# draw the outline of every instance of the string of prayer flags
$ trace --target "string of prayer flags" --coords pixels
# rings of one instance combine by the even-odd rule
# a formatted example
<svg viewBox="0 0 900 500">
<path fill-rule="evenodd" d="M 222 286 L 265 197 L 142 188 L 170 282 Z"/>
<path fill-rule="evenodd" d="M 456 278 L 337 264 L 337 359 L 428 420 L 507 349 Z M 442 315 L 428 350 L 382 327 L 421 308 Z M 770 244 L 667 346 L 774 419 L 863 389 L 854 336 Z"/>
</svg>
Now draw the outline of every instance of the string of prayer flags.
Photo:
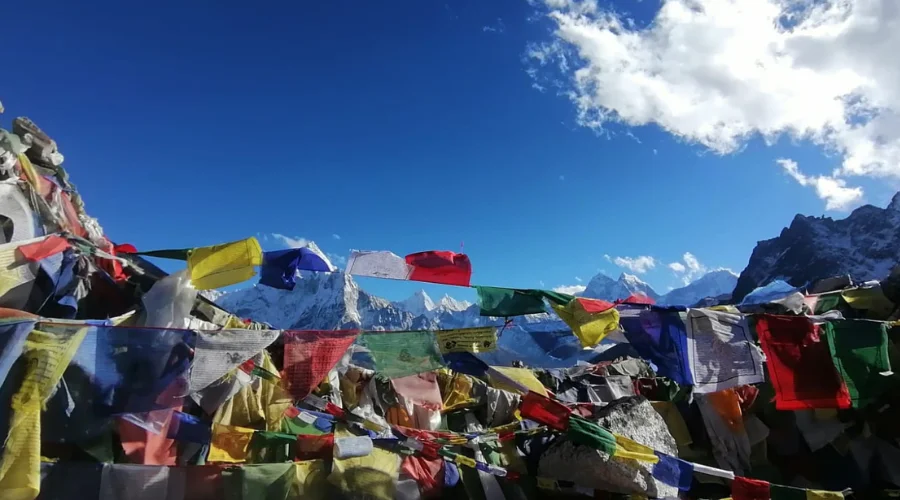
<svg viewBox="0 0 900 500">
<path fill-rule="evenodd" d="M 689 364 L 691 371 L 695 393 L 710 393 L 742 385 L 761 383 L 765 380 L 762 357 L 752 338 L 748 321 L 745 315 L 699 309 L 690 309 L 687 314 L 686 328 Z"/>
<path fill-rule="evenodd" d="M 516 289 L 480 286 L 475 285 L 478 296 L 478 302 L 481 316 L 509 317 L 546 312 L 544 302 L 545 298 L 558 305 L 563 305 L 573 300 L 573 296 L 550 291 L 527 289 Z"/>
<path fill-rule="evenodd" d="M 832 359 L 837 370 L 847 387 L 854 408 L 864 407 L 879 397 L 887 387 L 888 378 L 884 375 L 891 371 L 888 353 L 888 341 L 886 325 L 882 322 L 858 320 L 834 320 L 826 323 L 823 327 Z"/>
<path fill-rule="evenodd" d="M 255 237 L 245 239 L 213 246 L 195 248 L 190 251 L 187 260 L 193 286 L 199 290 L 213 289 L 220 288 L 246 281 L 255 275 L 254 267 L 263 264 L 263 252 Z"/>
<path fill-rule="evenodd" d="M 685 322 L 686 314 L 673 311 L 623 309 L 620 313 L 620 323 L 624 331 L 624 336 L 641 357 L 658 365 L 657 374 L 670 379 L 683 386 L 692 385 L 693 381 L 688 354 L 687 337 Z"/>
<path fill-rule="evenodd" d="M 368 349 L 376 365 L 376 371 L 390 378 L 398 378 L 434 370 L 443 367 L 442 358 L 433 333 L 428 331 L 416 331 L 412 332 L 365 332 L 360 339 L 360 344 Z"/>
<path fill-rule="evenodd" d="M 827 340 L 820 336 L 820 327 L 803 316 L 785 316 L 761 315 L 756 318 L 756 330 L 760 343 L 765 354 L 769 377 L 774 388 L 776 408 L 780 410 L 797 410 L 819 408 L 849 408 L 851 404 L 850 394 L 834 365 L 829 349 Z"/>
<path fill-rule="evenodd" d="M 282 335 L 284 346 L 284 371 L 287 388 L 291 395 L 296 399 L 301 399 L 306 396 L 316 387 L 343 356 L 346 351 L 359 335 L 359 330 L 329 331 L 309 331 L 285 330 Z"/>
<path fill-rule="evenodd" d="M 494 327 L 476 327 L 472 328 L 445 330 L 440 330 L 435 332 L 439 347 L 442 354 L 458 352 L 469 352 L 473 353 L 486 352 L 490 352 L 496 350 L 497 336 L 497 329 Z"/>
<path fill-rule="evenodd" d="M 731 484 L 732 500 L 841 500 L 845 497 L 842 492 L 811 490 L 771 484 L 766 481 L 737 476 Z"/>
<path fill-rule="evenodd" d="M 296 275 L 298 270 L 302 270 L 318 272 L 332 272 L 332 268 L 329 264 L 319 253 L 308 247 L 302 247 L 268 252 L 263 253 L 263 261 L 260 270 L 260 283 L 276 289 L 293 290 L 296 283 Z"/>
<path fill-rule="evenodd" d="M 417 281 L 469 287 L 472 271 L 471 263 L 467 255 L 446 251 L 426 251 L 412 254 L 406 256 L 405 260 L 412 270 L 409 276 L 410 280 Z"/>
<path fill-rule="evenodd" d="M 165 498 L 184 498 L 186 483 L 186 469 L 177 467 L 122 464 L 104 464 L 101 476 L 99 496 L 101 500 L 125 498 L 136 500 L 155 500 Z"/>
<path fill-rule="evenodd" d="M 593 347 L 600 343 L 607 334 L 617 329 L 619 324 L 619 313 L 612 304 L 601 300 L 582 298 L 575 298 L 564 305 L 550 304 L 559 316 L 572 330 L 584 347 Z"/>
</svg>

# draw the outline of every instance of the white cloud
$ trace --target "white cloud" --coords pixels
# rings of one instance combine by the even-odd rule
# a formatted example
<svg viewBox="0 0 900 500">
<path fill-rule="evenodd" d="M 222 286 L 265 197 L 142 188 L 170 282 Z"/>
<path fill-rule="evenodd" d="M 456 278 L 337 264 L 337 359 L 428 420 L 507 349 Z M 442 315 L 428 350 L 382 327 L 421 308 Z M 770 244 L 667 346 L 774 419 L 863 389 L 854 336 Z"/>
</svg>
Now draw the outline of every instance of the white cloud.
<svg viewBox="0 0 900 500">
<path fill-rule="evenodd" d="M 551 39 L 528 46 L 525 56 L 539 82 L 563 76 L 569 83 L 562 93 L 574 103 L 579 124 L 599 130 L 611 122 L 634 126 L 654 124 L 686 142 L 699 144 L 719 154 L 735 153 L 757 134 L 771 143 L 781 135 L 814 142 L 840 158 L 840 165 L 830 177 L 815 177 L 811 184 L 830 206 L 838 206 L 862 191 L 844 186 L 840 178 L 855 175 L 900 178 L 900 59 L 895 56 L 900 43 L 900 3 L 893 0 L 665 0 L 652 21 L 640 26 L 608 9 L 599 8 L 596 0 L 544 0 L 543 11 L 554 26 Z"/>
<path fill-rule="evenodd" d="M 501 18 L 497 18 L 497 22 L 492 25 L 486 25 L 482 27 L 482 32 L 499 33 L 505 33 L 505 24 Z"/>
<path fill-rule="evenodd" d="M 532 83 L 531 87 L 543 93 L 544 92 L 546 91 L 546 87 L 537 83 L 538 82 L 532 82 Z"/>
<path fill-rule="evenodd" d="M 654 148 L 652 151 L 654 155 L 657 155 L 658 153 L 657 149 Z"/>
<path fill-rule="evenodd" d="M 693 281 L 707 273 L 707 267 L 699 262 L 699 261 L 691 252 L 685 252 L 682 258 L 684 262 L 673 262 L 667 265 L 676 275 L 681 277 L 682 281 L 685 285 L 689 284 Z"/>
<path fill-rule="evenodd" d="M 282 234 L 276 233 L 272 233 L 272 237 L 277 240 L 281 242 L 285 245 L 290 248 L 296 248 L 303 247 L 307 246 L 310 240 L 302 237 L 292 237 L 286 236 Z"/>
<path fill-rule="evenodd" d="M 564 294 L 575 295 L 584 292 L 587 286 L 579 285 L 563 285 L 565 286 L 560 286 L 553 288 L 553 291 L 560 293 L 566 293 Z"/>
<path fill-rule="evenodd" d="M 545 287 L 545 282 L 542 280 L 540 280 L 539 283 L 540 287 Z"/>
<path fill-rule="evenodd" d="M 685 272 L 685 266 L 682 264 L 678 262 L 673 262 L 668 265 L 668 267 L 677 273 L 681 273 Z"/>
<path fill-rule="evenodd" d="M 583 281 L 580 277 L 576 276 L 574 279 L 578 282 L 581 283 Z"/>
<path fill-rule="evenodd" d="M 603 256 L 605 260 L 611 262 L 612 260 L 611 256 L 608 254 L 604 254 Z"/>
<path fill-rule="evenodd" d="M 641 274 L 645 273 L 656 266 L 656 261 L 653 257 L 647 256 L 639 256 L 637 257 L 616 257 L 611 261 L 615 264 L 620 267 L 628 269 L 636 273 Z"/>
<path fill-rule="evenodd" d="M 560 175 L 559 178 L 560 181 L 565 181 L 565 177 L 564 175 Z"/>
<path fill-rule="evenodd" d="M 845 210 L 862 200 L 863 190 L 858 187 L 851 188 L 846 186 L 846 182 L 842 179 L 829 176 L 807 176 L 800 171 L 796 162 L 790 159 L 779 159 L 775 161 L 785 170 L 785 172 L 802 186 L 809 186 L 814 188 L 818 197 L 826 202 L 826 210 Z"/>
<path fill-rule="evenodd" d="M 341 238 L 341 236 L 340 235 L 335 233 L 336 234 L 332 234 L 332 237 L 336 240 L 340 240 Z"/>
</svg>

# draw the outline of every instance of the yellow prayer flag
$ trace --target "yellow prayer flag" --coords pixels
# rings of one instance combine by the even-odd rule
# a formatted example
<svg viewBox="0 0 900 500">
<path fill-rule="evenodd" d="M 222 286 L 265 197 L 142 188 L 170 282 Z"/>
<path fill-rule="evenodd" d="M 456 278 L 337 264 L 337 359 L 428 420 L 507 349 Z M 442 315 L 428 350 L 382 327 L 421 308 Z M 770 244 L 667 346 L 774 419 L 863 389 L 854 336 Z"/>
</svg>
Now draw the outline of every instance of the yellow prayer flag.
<svg viewBox="0 0 900 500">
<path fill-rule="evenodd" d="M 292 483 L 289 498 L 317 500 L 324 500 L 327 489 L 327 480 L 328 472 L 324 460 L 294 461 L 294 467 L 295 477 Z"/>
<path fill-rule="evenodd" d="M 454 460 L 458 465 L 462 465 L 471 468 L 476 468 L 476 461 L 473 459 L 461 454 L 457 454 L 454 458 Z"/>
<path fill-rule="evenodd" d="M 547 393 L 545 388 L 537 378 L 532 371 L 525 368 L 491 366 L 488 374 L 490 382 L 494 387 L 511 392 L 519 394 L 523 393 L 522 389 L 502 379 L 505 377 L 525 388 L 546 397 Z"/>
<path fill-rule="evenodd" d="M 842 500 L 845 498 L 842 492 L 838 492 L 817 490 L 806 490 L 806 496 L 807 500 Z"/>
<path fill-rule="evenodd" d="M 369 455 L 342 459 L 335 458 L 328 481 L 343 492 L 361 495 L 371 499 L 384 500 L 394 500 L 395 491 L 401 463 L 400 456 L 380 448 L 375 447 Z M 341 423 L 335 428 L 335 438 L 354 436 Z"/>
<path fill-rule="evenodd" d="M 246 462 L 248 455 L 250 442 L 255 431 L 248 428 L 217 424 L 213 424 L 212 437 L 207 462 L 240 463 Z"/>
<path fill-rule="evenodd" d="M 439 330 L 435 332 L 439 347 L 442 353 L 465 352 L 470 352 L 474 353 L 495 351 L 496 347 L 497 337 L 495 327 L 478 327 L 471 328 L 448 330 Z"/>
<path fill-rule="evenodd" d="M 619 320 L 619 312 L 613 307 L 601 312 L 590 313 L 586 311 L 583 304 L 576 298 L 564 306 L 550 304 L 559 316 L 572 330 L 579 339 L 584 347 L 592 347 L 598 344 L 611 332 L 618 328 Z"/>
<path fill-rule="evenodd" d="M 885 296 L 880 286 L 851 289 L 840 292 L 842 296 L 849 306 L 855 309 L 869 311 L 867 316 L 871 319 L 886 319 L 893 311 L 897 306 Z"/>
<path fill-rule="evenodd" d="M 251 237 L 246 239 L 213 246 L 195 248 L 189 252 L 187 262 L 193 286 L 200 290 L 220 288 L 248 280 L 255 275 L 254 266 L 261 265 L 263 255 L 262 250 L 256 238 Z"/>
<path fill-rule="evenodd" d="M 617 446 L 616 451 L 614 456 L 618 458 L 632 459 L 650 463 L 658 463 L 659 457 L 654 453 L 653 449 L 618 434 L 614 434 Z"/>
<path fill-rule="evenodd" d="M 40 441 L 41 429 L 40 415 L 44 402 L 49 398 L 86 334 L 87 328 L 81 326 L 61 327 L 56 332 L 31 331 L 25 343 L 22 356 L 27 362 L 24 380 L 11 401 L 13 414 L 5 449 L 0 466 L 0 489 L 5 500 L 33 500 L 40 493 Z"/>
</svg>

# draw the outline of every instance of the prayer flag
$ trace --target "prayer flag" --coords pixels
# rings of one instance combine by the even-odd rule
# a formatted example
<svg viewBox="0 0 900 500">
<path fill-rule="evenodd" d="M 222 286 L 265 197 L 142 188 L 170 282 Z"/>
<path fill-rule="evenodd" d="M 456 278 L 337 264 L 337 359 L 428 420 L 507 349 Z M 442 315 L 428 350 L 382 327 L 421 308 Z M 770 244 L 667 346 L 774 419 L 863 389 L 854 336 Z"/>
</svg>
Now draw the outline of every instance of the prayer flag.
<svg viewBox="0 0 900 500">
<path fill-rule="evenodd" d="M 619 325 L 619 313 L 612 304 L 604 301 L 576 298 L 564 306 L 552 304 L 553 308 L 559 316 L 572 330 L 579 339 L 583 347 L 593 347 L 600 343 L 608 333 L 616 330 Z"/>
<path fill-rule="evenodd" d="M 497 335 L 495 327 L 478 327 L 472 328 L 446 330 L 439 330 L 435 332 L 440 349 L 443 354 L 455 352 L 471 352 L 473 353 L 494 351 L 496 349 Z"/>
<path fill-rule="evenodd" d="M 692 464 L 681 459 L 657 451 L 655 454 L 659 457 L 659 461 L 653 467 L 652 472 L 653 477 L 667 485 L 676 487 L 682 491 L 687 491 L 691 488 L 693 473 L 693 468 Z"/>
<path fill-rule="evenodd" d="M 425 330 L 415 332 L 367 332 L 362 335 L 360 343 L 369 350 L 376 365 L 376 371 L 390 378 L 398 378 L 434 370 L 442 367 L 442 358 L 433 333 Z"/>
<path fill-rule="evenodd" d="M 322 380 L 341 358 L 360 333 L 356 330 L 334 331 L 311 331 L 285 330 L 282 336 L 284 344 L 284 366 L 285 382 L 290 393 L 295 399 L 301 399 L 310 393 Z"/>
<path fill-rule="evenodd" d="M 402 280 L 408 280 L 413 270 L 406 260 L 391 252 L 387 251 L 352 251 L 346 267 L 346 273 L 352 275 L 391 279 Z"/>
<path fill-rule="evenodd" d="M 744 315 L 700 309 L 690 309 L 687 314 L 687 337 L 688 355 L 695 393 L 710 393 L 742 385 L 762 383 L 765 379 L 761 354 L 754 343 L 747 319 Z"/>
<path fill-rule="evenodd" d="M 824 329 L 830 351 L 834 364 L 846 385 L 849 392 L 853 407 L 864 407 L 879 397 L 887 388 L 889 378 L 880 374 L 891 371 L 888 353 L 888 341 L 886 325 L 882 322 L 865 320 L 834 320 L 824 324 Z"/>
<path fill-rule="evenodd" d="M 613 434 L 615 438 L 617 446 L 614 456 L 624 459 L 630 459 L 637 460 L 649 463 L 659 463 L 659 458 L 652 449 L 628 438 L 617 434 Z"/>
<path fill-rule="evenodd" d="M 494 387 L 511 392 L 519 394 L 523 394 L 529 391 L 533 391 L 543 396 L 547 396 L 546 389 L 530 369 L 523 368 L 496 366 L 491 366 L 488 373 L 489 380 Z"/>
<path fill-rule="evenodd" d="M 70 247 L 68 240 L 56 235 L 50 235 L 31 243 L 19 246 L 18 250 L 28 262 L 36 262 L 61 252 Z"/>
<path fill-rule="evenodd" d="M 770 500 L 771 497 L 770 484 L 766 481 L 752 479 L 736 476 L 733 481 L 731 486 L 732 500 Z"/>
<path fill-rule="evenodd" d="M 780 410 L 797 410 L 815 408 L 849 408 L 851 404 L 850 395 L 832 360 L 827 340 L 820 338 L 820 328 L 804 316 L 784 316 L 762 315 L 756 318 L 756 330 L 766 358 L 770 379 L 775 391 L 776 408 Z"/>
<path fill-rule="evenodd" d="M 211 443 L 211 423 L 201 421 L 198 417 L 178 411 L 172 411 L 172 419 L 168 428 L 167 437 L 174 440 L 201 444 Z"/>
<path fill-rule="evenodd" d="M 409 280 L 469 287 L 472 269 L 468 256 L 448 251 L 426 251 L 408 255 L 404 258 L 406 262 L 412 269 Z"/>
<path fill-rule="evenodd" d="M 155 500 L 173 498 L 184 498 L 186 486 L 186 469 L 178 467 L 120 464 L 104 464 L 101 477 L 100 492 L 100 500 L 126 499 L 135 500 Z"/>
<path fill-rule="evenodd" d="M 267 252 L 263 253 L 263 261 L 260 271 L 260 283 L 275 288 L 289 290 L 293 290 L 296 282 L 296 274 L 298 270 L 303 270 L 319 272 L 329 272 L 333 270 L 325 259 L 318 253 L 307 247 L 301 247 L 291 249 Z"/>
<path fill-rule="evenodd" d="M 618 304 L 645 305 L 655 305 L 655 300 L 645 294 L 639 292 L 629 295 L 627 298 L 618 300 L 615 302 Z"/>
<path fill-rule="evenodd" d="M 572 412 L 569 408 L 557 401 L 530 391 L 523 397 L 520 409 L 522 417 L 547 426 L 560 431 L 564 431 L 568 428 L 569 422 L 569 417 Z"/>
<path fill-rule="evenodd" d="M 522 290 L 503 288 L 479 286 L 475 286 L 478 296 L 478 301 L 481 316 L 509 317 L 547 312 L 543 300 L 544 296 L 539 290 Z"/>
<path fill-rule="evenodd" d="M 273 343 L 282 332 L 278 330 L 264 330 L 225 329 L 212 331 L 198 331 L 196 338 L 196 347 L 190 373 L 190 389 L 192 393 L 204 389 L 220 378 L 225 376 L 235 368 L 251 359 L 258 353 Z"/>
<path fill-rule="evenodd" d="M 363 495 L 367 498 L 377 500 L 394 500 L 397 482 L 400 469 L 400 455 L 376 447 L 369 455 L 343 459 L 335 458 L 328 481 L 342 492 L 357 495 Z M 337 428 L 335 434 L 336 438 L 353 436 L 341 426 Z"/>
<path fill-rule="evenodd" d="M 872 319 L 887 319 L 898 306 L 885 296 L 880 285 L 872 287 L 848 289 L 841 292 L 840 294 L 850 307 L 858 311 L 864 312 L 866 317 Z"/>
<path fill-rule="evenodd" d="M 214 424 L 212 428 L 212 435 L 210 449 L 207 459 L 208 462 L 241 463 L 246 462 L 248 457 L 250 444 L 252 438 L 255 431 L 252 429 L 235 426 L 218 424 Z"/>
<path fill-rule="evenodd" d="M 255 275 L 254 267 L 262 264 L 262 250 L 256 238 L 252 237 L 246 239 L 213 246 L 195 248 L 189 252 L 187 262 L 191 275 L 191 280 L 195 288 L 201 290 L 221 288 L 248 280 Z"/>
<path fill-rule="evenodd" d="M 569 418 L 567 432 L 567 436 L 572 442 L 590 447 L 604 452 L 611 456 L 615 455 L 617 444 L 615 436 L 595 423 L 587 420 L 572 413 Z"/>
<path fill-rule="evenodd" d="M 673 380 L 680 385 L 691 385 L 693 381 L 689 363 L 686 328 L 683 318 L 687 315 L 673 311 L 666 311 L 631 309 L 623 309 L 620 313 L 620 321 L 625 337 L 641 357 L 656 364 L 658 374 Z"/>
</svg>

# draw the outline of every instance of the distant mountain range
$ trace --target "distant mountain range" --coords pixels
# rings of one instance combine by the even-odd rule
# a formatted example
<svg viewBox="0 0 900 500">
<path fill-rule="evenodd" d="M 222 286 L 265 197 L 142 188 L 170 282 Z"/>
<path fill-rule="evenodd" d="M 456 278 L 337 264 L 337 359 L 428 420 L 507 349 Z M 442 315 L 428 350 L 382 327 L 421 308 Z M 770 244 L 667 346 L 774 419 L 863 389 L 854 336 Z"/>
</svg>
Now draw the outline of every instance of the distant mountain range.
<svg viewBox="0 0 900 500">
<path fill-rule="evenodd" d="M 882 279 L 888 275 L 900 256 L 900 192 L 885 209 L 868 205 L 857 209 L 844 220 L 796 215 L 790 227 L 784 229 L 778 237 L 757 243 L 747 267 L 739 276 L 729 270 L 714 270 L 685 286 L 661 295 L 636 276 L 623 273 L 616 280 L 602 273 L 593 277 L 581 295 L 610 301 L 625 298 L 632 294 L 643 294 L 655 300 L 657 304 L 691 306 L 706 298 L 728 298 L 737 302 L 755 288 L 776 279 L 783 279 L 797 286 L 822 278 L 849 273 L 855 280 Z M 360 328 L 371 330 L 408 330 L 457 328 L 501 324 L 503 320 L 479 316 L 479 306 L 446 295 L 436 303 L 422 290 L 405 300 L 393 302 L 373 295 L 361 289 L 351 276 L 341 273 L 303 273 L 293 291 L 276 290 L 263 285 L 212 296 L 218 303 L 240 316 L 267 322 L 278 328 L 309 329 Z M 529 332 L 563 331 L 567 328 L 554 314 L 537 314 L 516 319 L 516 327 Z M 311 241 L 308 247 L 325 256 Z"/>
</svg>

